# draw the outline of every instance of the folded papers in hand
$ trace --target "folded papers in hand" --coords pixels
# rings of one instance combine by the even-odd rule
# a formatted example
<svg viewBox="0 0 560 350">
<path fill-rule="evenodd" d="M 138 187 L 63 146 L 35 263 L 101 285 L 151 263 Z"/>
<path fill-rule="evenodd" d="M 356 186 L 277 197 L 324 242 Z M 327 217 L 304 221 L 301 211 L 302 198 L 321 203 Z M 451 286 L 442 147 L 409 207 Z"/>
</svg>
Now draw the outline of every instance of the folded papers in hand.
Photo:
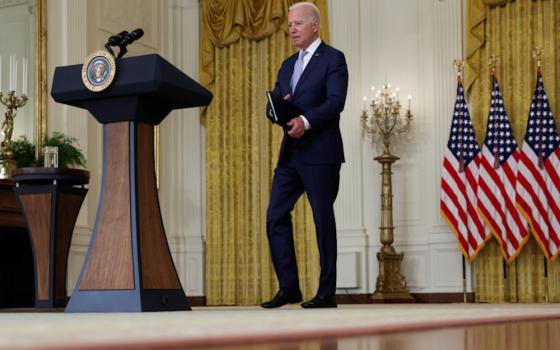
<svg viewBox="0 0 560 350">
<path fill-rule="evenodd" d="M 303 114 L 303 111 L 298 107 L 278 96 L 271 91 L 267 91 L 266 93 L 268 101 L 266 108 L 266 115 L 272 122 L 277 124 L 283 127 L 287 127 L 287 124 L 290 120 Z"/>
</svg>

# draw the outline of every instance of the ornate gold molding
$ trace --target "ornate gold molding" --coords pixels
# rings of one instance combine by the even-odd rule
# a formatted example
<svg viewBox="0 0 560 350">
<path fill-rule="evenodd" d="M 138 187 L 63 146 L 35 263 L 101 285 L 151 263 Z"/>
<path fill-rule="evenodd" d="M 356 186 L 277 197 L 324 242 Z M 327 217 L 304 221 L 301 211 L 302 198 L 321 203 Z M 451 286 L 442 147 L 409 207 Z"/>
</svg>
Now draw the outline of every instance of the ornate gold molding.
<svg viewBox="0 0 560 350">
<path fill-rule="evenodd" d="M 491 7 L 501 6 L 506 4 L 509 2 L 515 1 L 513 0 L 484 0 L 485 4 Z"/>
</svg>

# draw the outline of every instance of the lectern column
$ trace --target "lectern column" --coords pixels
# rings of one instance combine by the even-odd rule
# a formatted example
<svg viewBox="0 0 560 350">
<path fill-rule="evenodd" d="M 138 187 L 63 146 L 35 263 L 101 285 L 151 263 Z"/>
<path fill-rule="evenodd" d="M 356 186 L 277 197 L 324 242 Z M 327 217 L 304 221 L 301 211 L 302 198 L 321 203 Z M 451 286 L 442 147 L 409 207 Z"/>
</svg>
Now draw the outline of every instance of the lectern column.
<svg viewBox="0 0 560 350">
<path fill-rule="evenodd" d="M 147 123 L 131 121 L 121 121 L 104 125 L 104 151 L 103 174 L 99 204 L 94 231 L 83 269 L 66 311 L 72 312 L 143 311 L 189 310 L 190 308 L 180 282 L 170 253 L 162 221 L 157 192 L 154 169 L 153 126 Z"/>
</svg>

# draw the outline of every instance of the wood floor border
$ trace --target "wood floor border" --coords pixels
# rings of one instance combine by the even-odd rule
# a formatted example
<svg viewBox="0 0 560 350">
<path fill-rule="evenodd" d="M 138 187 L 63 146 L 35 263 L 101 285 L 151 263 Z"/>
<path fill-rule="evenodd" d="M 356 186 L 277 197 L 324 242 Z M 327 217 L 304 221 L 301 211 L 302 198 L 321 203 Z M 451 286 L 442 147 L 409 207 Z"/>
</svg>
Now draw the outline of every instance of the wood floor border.
<svg viewBox="0 0 560 350">
<path fill-rule="evenodd" d="M 463 302 L 463 293 L 412 293 L 412 295 L 415 299 L 417 303 L 458 303 Z M 371 304 L 375 302 L 370 299 L 370 294 L 346 294 L 336 296 L 337 303 L 342 304 Z M 206 296 L 186 296 L 191 306 L 200 307 L 207 306 Z M 467 302 L 471 303 L 474 302 L 474 293 L 467 293 Z"/>
<path fill-rule="evenodd" d="M 463 293 L 411 293 L 417 303 L 462 303 L 464 299 Z M 336 300 L 338 304 L 368 304 L 379 303 L 370 298 L 371 294 L 336 294 Z M 189 303 L 193 306 L 206 306 L 206 296 L 187 296 Z M 473 303 L 475 299 L 475 293 L 467 293 L 467 303 Z M 397 300 L 392 302 L 398 302 Z"/>
</svg>

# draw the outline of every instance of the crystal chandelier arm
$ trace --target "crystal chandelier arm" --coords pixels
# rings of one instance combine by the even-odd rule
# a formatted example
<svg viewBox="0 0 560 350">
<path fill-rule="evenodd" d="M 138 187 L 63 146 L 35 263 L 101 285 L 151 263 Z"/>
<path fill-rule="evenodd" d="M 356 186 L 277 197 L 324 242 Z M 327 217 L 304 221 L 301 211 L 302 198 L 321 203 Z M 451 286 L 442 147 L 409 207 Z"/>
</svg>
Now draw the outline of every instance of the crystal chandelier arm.
<svg viewBox="0 0 560 350">
<path fill-rule="evenodd" d="M 402 121 L 402 123 L 398 129 L 395 131 L 398 133 L 405 133 L 409 131 L 412 118 L 412 115 L 409 109 L 408 111 L 407 109 L 404 121 Z"/>
<path fill-rule="evenodd" d="M 367 132 L 369 134 L 373 134 L 377 133 L 377 127 L 369 125 L 372 123 L 368 118 L 367 112 L 365 111 L 363 111 L 361 118 L 362 134 L 362 138 L 364 135 L 365 137 L 364 132 Z"/>
<path fill-rule="evenodd" d="M 377 127 L 384 138 L 390 138 L 393 133 L 393 130 L 395 127 L 397 120 L 392 114 L 380 114 L 375 117 Z M 387 111 L 383 111 L 383 113 L 390 113 Z"/>
</svg>

